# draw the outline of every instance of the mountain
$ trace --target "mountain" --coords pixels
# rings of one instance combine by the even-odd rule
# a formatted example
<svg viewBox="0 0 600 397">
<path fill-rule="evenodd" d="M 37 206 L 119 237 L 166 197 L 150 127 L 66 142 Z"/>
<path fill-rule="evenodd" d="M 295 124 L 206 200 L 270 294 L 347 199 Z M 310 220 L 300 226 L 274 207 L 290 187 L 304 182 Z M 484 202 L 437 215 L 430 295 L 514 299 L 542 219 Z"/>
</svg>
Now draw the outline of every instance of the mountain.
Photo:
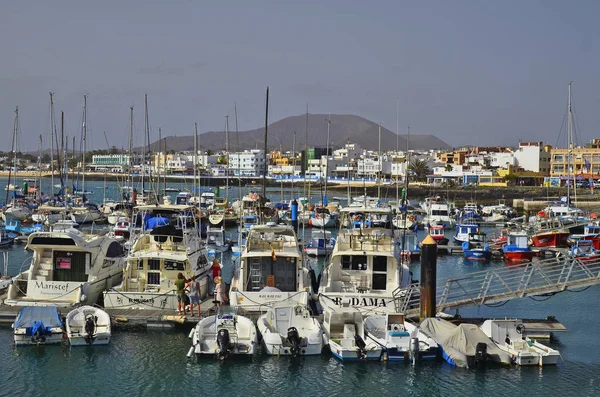
<svg viewBox="0 0 600 397">
<path fill-rule="evenodd" d="M 306 131 L 306 115 L 291 116 L 272 123 L 268 127 L 268 150 L 279 148 L 292 151 L 294 131 L 296 131 L 296 151 L 303 150 L 307 141 L 309 147 L 327 147 L 327 114 L 308 114 L 308 131 Z M 331 148 L 339 148 L 348 142 L 357 144 L 364 149 L 378 150 L 378 124 L 361 117 L 353 115 L 331 115 L 330 131 Z M 235 131 L 229 131 L 229 147 L 231 151 L 256 148 L 260 149 L 264 147 L 264 126 L 253 130 L 245 131 L 240 131 L 237 139 Z M 451 149 L 450 145 L 433 135 L 423 135 L 411 134 L 409 149 Z M 199 134 L 198 141 L 201 149 L 221 150 L 225 148 L 225 131 L 213 131 Z M 186 150 L 193 150 L 194 136 L 168 136 L 167 141 L 167 150 L 181 151 Z M 382 127 L 381 132 L 381 144 L 382 150 L 395 149 L 397 140 L 395 133 Z M 400 135 L 398 142 L 400 150 L 406 149 L 406 135 Z M 155 141 L 152 145 L 153 152 L 160 150 L 159 143 Z"/>
</svg>

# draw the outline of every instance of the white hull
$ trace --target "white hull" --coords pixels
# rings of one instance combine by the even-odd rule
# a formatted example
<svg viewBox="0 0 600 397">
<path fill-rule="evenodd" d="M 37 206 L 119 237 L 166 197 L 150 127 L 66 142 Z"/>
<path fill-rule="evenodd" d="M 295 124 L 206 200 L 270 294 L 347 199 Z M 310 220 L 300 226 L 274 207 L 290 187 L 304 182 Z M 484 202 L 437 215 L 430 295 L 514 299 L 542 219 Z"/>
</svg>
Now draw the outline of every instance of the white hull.
<svg viewBox="0 0 600 397">
<path fill-rule="evenodd" d="M 310 219 L 311 226 L 314 227 L 321 227 L 328 228 L 335 227 L 336 223 L 335 216 L 325 215 L 324 216 L 316 217 L 316 216 Z"/>
<path fill-rule="evenodd" d="M 315 257 L 320 256 L 326 256 L 330 254 L 333 250 L 333 247 L 325 248 L 316 248 L 308 247 L 304 249 L 306 253 L 309 256 Z"/>
<path fill-rule="evenodd" d="M 246 357 L 251 357 L 256 351 L 258 344 L 257 332 L 254 323 L 249 319 L 245 317 L 233 314 L 224 314 L 220 315 L 207 317 L 199 321 L 195 328 L 191 330 L 189 336 L 192 340 L 192 346 L 188 353 L 188 358 L 194 354 L 197 356 L 216 357 L 223 360 L 231 356 Z M 228 333 L 229 344 L 228 348 L 224 349 L 219 344 L 219 332 L 225 329 Z"/>
<path fill-rule="evenodd" d="M 98 345 L 105 345 L 109 343 L 111 335 L 111 321 L 109 315 L 104 311 L 98 308 L 90 306 L 81 306 L 68 313 L 66 319 L 66 332 L 71 346 Z M 91 327 L 88 334 L 88 326 L 87 321 L 91 322 Z"/>
<path fill-rule="evenodd" d="M 99 212 L 93 211 L 89 211 L 87 212 L 75 212 L 71 213 L 71 219 L 75 222 L 80 224 L 85 223 L 89 223 L 99 221 L 104 216 L 98 211 Z"/>
<path fill-rule="evenodd" d="M 2 216 L 2 217 L 5 222 L 13 220 L 23 221 L 30 217 L 32 213 L 30 209 L 22 207 L 16 208 L 10 208 L 6 209 Z"/>
<path fill-rule="evenodd" d="M 337 358 L 343 361 L 379 361 L 381 358 L 382 348 L 374 343 L 367 342 L 366 350 L 363 354 L 357 347 L 343 347 L 339 344 L 332 340 L 329 340 L 328 342 L 331 353 Z"/>
<path fill-rule="evenodd" d="M 14 341 L 16 346 L 34 345 L 38 345 L 61 344 L 63 340 L 64 336 L 64 332 L 57 332 L 45 336 L 45 340 L 40 342 L 33 340 L 31 336 L 14 334 Z"/>
</svg>

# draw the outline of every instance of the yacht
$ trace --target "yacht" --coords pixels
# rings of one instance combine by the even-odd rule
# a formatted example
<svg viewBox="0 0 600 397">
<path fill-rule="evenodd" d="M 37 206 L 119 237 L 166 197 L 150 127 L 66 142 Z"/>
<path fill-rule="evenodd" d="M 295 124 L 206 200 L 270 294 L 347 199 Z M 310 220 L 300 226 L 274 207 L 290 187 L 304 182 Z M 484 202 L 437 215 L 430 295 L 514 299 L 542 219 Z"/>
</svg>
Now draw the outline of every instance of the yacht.
<svg viewBox="0 0 600 397">
<path fill-rule="evenodd" d="M 314 295 L 319 293 L 322 298 L 340 305 L 347 303 L 364 311 L 375 312 L 395 312 L 395 294 L 411 282 L 408 266 L 399 263 L 399 245 L 392 228 L 391 220 L 392 216 L 391 209 L 387 208 L 359 207 L 348 207 L 341 210 L 340 217 L 340 229 L 329 263 L 325 268 L 320 283 L 313 282 L 317 285 L 317 291 L 313 290 Z"/>
<path fill-rule="evenodd" d="M 47 226 L 51 226 L 60 221 L 66 220 L 68 216 L 68 209 L 64 206 L 55 206 L 45 205 L 37 208 L 37 212 L 32 215 L 32 220 L 37 223 L 42 223 Z"/>
<path fill-rule="evenodd" d="M 320 229 L 312 229 L 311 236 L 309 241 L 304 249 L 307 255 L 315 257 L 320 256 L 325 256 L 329 255 L 332 251 L 336 240 L 332 236 L 332 232 Z"/>
<path fill-rule="evenodd" d="M 81 207 L 75 207 L 71 209 L 71 219 L 75 222 L 79 224 L 96 222 L 101 220 L 105 217 L 95 204 L 90 203 L 86 203 Z"/>
<path fill-rule="evenodd" d="M 299 248 L 296 234 L 291 226 L 269 223 L 265 225 L 256 225 L 249 230 L 245 245 L 241 253 L 239 267 L 235 270 L 231 285 L 230 298 L 230 304 L 235 307 L 241 307 L 249 311 L 258 311 L 277 302 L 285 301 L 306 304 L 308 299 L 308 271 L 304 266 L 303 254 Z"/>
<path fill-rule="evenodd" d="M 424 225 L 444 225 L 446 229 L 450 229 L 456 227 L 456 221 L 453 216 L 450 204 L 438 197 L 434 198 L 434 199 L 426 201 L 426 204 L 422 205 L 423 209 L 427 212 L 422 221 Z"/>
<path fill-rule="evenodd" d="M 208 250 L 214 250 L 220 252 L 225 252 L 229 250 L 230 246 L 230 242 L 225 238 L 223 226 L 218 227 L 214 227 L 208 226 L 207 231 L 206 245 Z"/>
<path fill-rule="evenodd" d="M 16 306 L 50 306 L 69 307 L 85 304 L 91 305 L 95 304 L 103 291 L 121 282 L 125 255 L 123 248 L 116 240 L 105 235 L 86 235 L 75 229 L 62 231 L 42 232 L 33 233 L 28 237 L 26 249 L 34 251 L 29 268 L 15 277 L 13 282 L 9 287 L 5 304 Z"/>
<path fill-rule="evenodd" d="M 175 280 L 180 272 L 187 279 L 193 278 L 200 283 L 200 298 L 204 299 L 208 294 L 210 271 L 206 250 L 201 240 L 200 232 L 193 213 L 195 207 L 188 205 L 165 204 L 161 205 L 144 205 L 135 207 L 133 217 L 134 226 L 130 238 L 131 244 L 122 282 L 103 294 L 106 308 L 170 309 L 177 310 L 177 301 L 175 291 Z"/>
</svg>

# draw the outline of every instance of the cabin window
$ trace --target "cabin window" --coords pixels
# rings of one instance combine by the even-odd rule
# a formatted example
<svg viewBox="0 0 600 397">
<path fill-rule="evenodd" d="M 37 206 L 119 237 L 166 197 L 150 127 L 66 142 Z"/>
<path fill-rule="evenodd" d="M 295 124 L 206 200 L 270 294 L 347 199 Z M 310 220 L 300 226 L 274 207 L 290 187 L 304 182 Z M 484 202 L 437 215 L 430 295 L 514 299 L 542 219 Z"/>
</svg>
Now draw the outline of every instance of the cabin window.
<svg viewBox="0 0 600 397">
<path fill-rule="evenodd" d="M 160 273 L 152 272 L 148 272 L 147 275 L 147 284 L 150 285 L 160 285 Z"/>
<path fill-rule="evenodd" d="M 346 256 L 346 255 L 342 257 L 341 265 L 342 263 L 342 269 L 355 270 L 367 270 L 367 257 L 363 255 Z"/>
<path fill-rule="evenodd" d="M 386 272 L 387 270 L 387 257 L 385 256 L 374 256 L 373 259 L 373 272 Z"/>
<path fill-rule="evenodd" d="M 54 251 L 53 255 L 54 259 L 54 268 L 53 281 L 64 281 L 85 282 L 88 278 L 86 274 L 86 259 L 87 253 L 83 252 L 76 252 Z"/>
<path fill-rule="evenodd" d="M 158 259 L 148 259 L 148 270 L 160 270 L 160 260 Z"/>
<path fill-rule="evenodd" d="M 164 270 L 172 270 L 185 271 L 185 263 L 186 262 L 165 260 L 164 265 Z"/>
<path fill-rule="evenodd" d="M 124 252 L 123 248 L 120 244 L 116 242 L 112 242 L 109 246 L 106 253 L 106 257 L 111 258 L 123 256 Z"/>
</svg>

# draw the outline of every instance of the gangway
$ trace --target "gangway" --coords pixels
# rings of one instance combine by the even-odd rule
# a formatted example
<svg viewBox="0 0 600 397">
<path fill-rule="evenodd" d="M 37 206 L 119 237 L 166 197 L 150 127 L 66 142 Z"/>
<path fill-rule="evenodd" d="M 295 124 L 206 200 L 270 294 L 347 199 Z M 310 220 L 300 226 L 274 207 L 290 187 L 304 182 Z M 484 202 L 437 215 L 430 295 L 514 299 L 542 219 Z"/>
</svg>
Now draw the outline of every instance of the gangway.
<svg viewBox="0 0 600 397">
<path fill-rule="evenodd" d="M 584 261 L 577 258 L 568 258 L 554 258 L 530 262 L 520 265 L 488 270 L 437 280 L 436 303 L 436 311 L 439 312 L 460 307 L 488 305 L 531 296 L 550 295 L 565 291 L 571 288 L 579 288 L 600 284 L 600 258 Z M 418 317 L 420 308 L 420 287 L 417 282 L 404 289 L 395 291 L 395 300 L 396 310 L 403 313 L 408 317 Z"/>
</svg>

